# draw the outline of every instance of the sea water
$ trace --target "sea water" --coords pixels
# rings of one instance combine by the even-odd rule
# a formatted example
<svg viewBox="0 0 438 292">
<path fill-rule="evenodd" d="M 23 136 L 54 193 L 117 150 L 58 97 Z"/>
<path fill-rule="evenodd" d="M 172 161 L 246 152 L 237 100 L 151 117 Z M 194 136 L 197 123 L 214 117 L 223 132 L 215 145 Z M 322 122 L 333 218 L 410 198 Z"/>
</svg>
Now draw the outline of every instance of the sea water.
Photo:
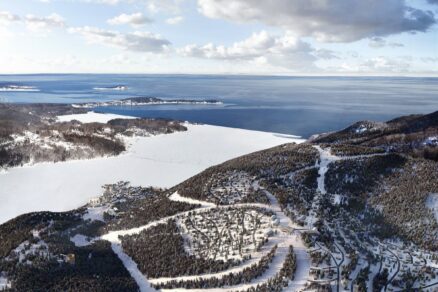
<svg viewBox="0 0 438 292">
<path fill-rule="evenodd" d="M 0 102 L 23 103 L 75 103 L 105 101 L 140 96 L 157 97 L 165 99 L 181 98 L 194 99 L 216 99 L 222 101 L 223 105 L 178 105 L 124 106 L 104 107 L 93 109 L 100 112 L 107 112 L 140 117 L 168 118 L 200 123 L 297 135 L 308 137 L 313 134 L 341 129 L 358 120 L 372 120 L 383 121 L 407 114 L 429 113 L 438 110 L 438 78 L 378 77 L 289 77 L 198 75 L 140 75 L 51 74 L 47 75 L 0 75 L 0 88 L 6 88 L 12 85 L 32 88 L 32 90 L 0 90 Z"/>
</svg>

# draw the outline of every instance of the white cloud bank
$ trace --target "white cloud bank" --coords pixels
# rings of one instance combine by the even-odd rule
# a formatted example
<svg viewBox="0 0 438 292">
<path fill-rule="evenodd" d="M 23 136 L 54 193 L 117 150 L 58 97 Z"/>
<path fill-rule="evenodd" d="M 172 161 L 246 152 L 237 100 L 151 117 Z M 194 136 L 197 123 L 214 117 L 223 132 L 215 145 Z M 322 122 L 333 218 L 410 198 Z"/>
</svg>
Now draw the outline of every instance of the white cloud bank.
<svg viewBox="0 0 438 292">
<path fill-rule="evenodd" d="M 170 41 L 167 40 L 158 35 L 148 32 L 141 32 L 123 33 L 85 26 L 85 27 L 70 28 L 68 32 L 83 35 L 90 43 L 99 43 L 118 47 L 129 51 L 142 52 L 150 52 L 157 53 L 166 51 L 171 44 Z"/>
<path fill-rule="evenodd" d="M 0 11 L 0 24 L 7 25 L 11 23 L 12 22 L 16 22 L 21 20 L 19 16 L 11 13 L 7 11 Z"/>
<path fill-rule="evenodd" d="M 404 45 L 400 43 L 390 42 L 388 42 L 384 39 L 380 37 L 372 37 L 369 42 L 369 46 L 373 48 L 377 48 L 390 47 L 395 48 L 400 47 L 404 47 Z"/>
<path fill-rule="evenodd" d="M 120 15 L 110 19 L 107 22 L 111 25 L 122 25 L 127 24 L 136 27 L 141 26 L 145 24 L 153 22 L 151 21 L 153 20 L 149 18 L 144 15 L 140 12 L 136 13 L 130 14 L 124 14 L 124 13 Z"/>
<path fill-rule="evenodd" d="M 27 28 L 30 30 L 34 31 L 45 30 L 49 30 L 52 28 L 62 28 L 66 26 L 64 18 L 59 15 L 55 13 L 52 14 L 46 17 L 40 17 L 33 15 L 30 14 L 25 16 L 24 20 Z"/>
<path fill-rule="evenodd" d="M 97 72 L 116 70 L 127 73 L 159 72 L 164 73 L 216 73 L 277 74 L 335 74 L 347 72 L 377 74 L 390 72 L 406 74 L 438 74 L 432 65 L 436 58 L 433 52 L 422 52 L 416 59 L 408 49 L 411 44 L 406 41 L 399 43 L 396 38 L 386 38 L 386 36 L 405 32 L 412 33 L 426 31 L 436 22 L 433 12 L 425 11 L 427 6 L 409 7 L 406 0 L 286 0 L 265 1 L 247 0 L 196 0 L 199 12 L 210 18 L 220 18 L 239 23 L 255 22 L 279 28 L 276 34 L 264 31 L 255 32 L 247 38 L 230 44 L 225 42 L 230 39 L 209 35 L 198 41 L 183 42 L 177 37 L 178 46 L 173 46 L 169 38 L 142 29 L 145 24 L 153 21 L 143 13 L 159 13 L 152 29 L 170 29 L 166 25 L 175 25 L 184 20 L 188 25 L 181 25 L 181 33 L 190 38 L 190 31 L 186 31 L 193 21 L 183 6 L 187 0 L 68 0 L 72 2 L 90 2 L 116 5 L 109 8 L 102 4 L 99 9 L 118 10 L 111 19 L 105 19 L 102 25 L 127 25 L 118 29 L 110 29 L 98 26 L 87 26 L 87 22 L 70 28 L 62 17 L 56 13 L 47 16 L 17 15 L 7 11 L 0 11 L 0 36 L 12 44 L 21 32 L 15 26 L 25 28 L 29 40 L 35 31 L 49 32 L 55 29 L 59 32 L 82 36 L 88 43 L 99 43 L 115 49 L 99 59 L 85 51 L 60 53 L 56 56 L 48 56 L 41 52 L 31 53 L 19 58 L 17 54 L 5 56 L 0 60 L 5 72 L 56 72 L 60 71 Z M 352 45 L 350 54 L 337 44 L 321 44 L 313 40 L 325 42 L 351 42 L 362 39 L 359 50 L 356 43 Z M 380 48 L 394 48 L 394 53 L 389 54 Z M 130 5 L 131 14 L 122 13 Z M 207 30 L 209 21 L 204 20 Z M 428 0 L 432 4 L 438 0 Z M 413 33 L 409 38 L 416 38 Z M 117 66 L 111 67 L 115 61 Z"/>
<path fill-rule="evenodd" d="M 72 0 L 70 1 L 85 2 L 103 4 L 111 5 L 113 6 L 118 5 L 123 3 L 132 4 L 137 6 L 141 5 L 145 7 L 152 13 L 156 13 L 163 12 L 173 14 L 177 14 L 181 12 L 181 7 L 185 0 Z"/>
<path fill-rule="evenodd" d="M 283 35 L 279 36 L 272 35 L 265 31 L 261 31 L 252 35 L 243 41 L 237 42 L 230 46 L 216 45 L 210 43 L 202 46 L 196 45 L 189 45 L 176 50 L 181 55 L 187 57 L 192 57 L 221 60 L 227 60 L 254 61 L 260 64 L 268 64 L 273 66 L 285 68 L 296 71 L 301 70 L 309 71 L 315 69 L 314 62 L 318 59 L 333 59 L 337 58 L 333 51 L 322 49 L 315 49 L 308 43 L 303 41 L 292 34 L 287 32 Z"/>
<path fill-rule="evenodd" d="M 424 32 L 437 22 L 432 11 L 426 11 L 408 6 L 404 0 L 338 0 L 334 1 L 322 0 L 283 0 L 269 1 L 247 0 L 198 0 L 198 9 L 204 15 L 211 18 L 219 18 L 239 22 L 260 22 L 292 31 L 301 36 L 311 36 L 321 42 L 349 42 L 373 36 L 383 36 L 405 32 Z M 435 0 L 428 0 L 434 2 Z"/>
<path fill-rule="evenodd" d="M 173 17 L 166 19 L 166 23 L 171 25 L 175 25 L 183 21 L 185 19 L 181 16 L 175 16 L 177 17 Z"/>
<path fill-rule="evenodd" d="M 25 24 L 26 28 L 33 32 L 38 31 L 49 31 L 54 28 L 62 28 L 66 27 L 66 24 L 64 18 L 58 14 L 54 13 L 47 16 L 42 17 L 33 15 L 34 14 L 29 14 L 23 17 L 11 13 L 7 11 L 0 11 L 0 25 L 4 25 L 8 26 L 12 23 L 18 23 Z"/>
</svg>

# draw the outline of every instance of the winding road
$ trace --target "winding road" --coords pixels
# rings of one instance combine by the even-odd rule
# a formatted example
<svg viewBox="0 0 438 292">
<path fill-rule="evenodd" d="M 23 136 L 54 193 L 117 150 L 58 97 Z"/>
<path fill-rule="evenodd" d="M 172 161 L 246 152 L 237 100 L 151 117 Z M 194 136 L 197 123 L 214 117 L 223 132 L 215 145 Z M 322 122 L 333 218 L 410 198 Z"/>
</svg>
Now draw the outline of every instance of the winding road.
<svg viewBox="0 0 438 292">
<path fill-rule="evenodd" d="M 275 276 L 282 267 L 288 253 L 290 244 L 294 247 L 297 263 L 297 269 L 295 275 L 294 280 L 289 282 L 289 288 L 293 291 L 299 291 L 303 289 L 308 280 L 310 267 L 310 259 L 306 248 L 300 236 L 292 234 L 292 231 L 299 228 L 282 211 L 276 198 L 269 192 L 264 190 L 267 196 L 270 201 L 270 205 L 254 203 L 237 204 L 231 205 L 235 208 L 248 207 L 255 207 L 264 208 L 275 213 L 280 223 L 277 230 L 278 234 L 270 238 L 268 245 L 271 246 L 277 244 L 278 248 L 274 259 L 269 268 L 262 276 L 255 279 L 251 283 L 238 285 L 230 287 L 214 288 L 215 291 L 220 290 L 229 291 L 246 289 L 260 285 L 265 283 Z M 264 253 L 260 253 L 250 261 L 241 265 L 219 273 L 190 276 L 184 276 L 172 278 L 149 279 L 144 276 L 138 268 L 136 263 L 124 252 L 121 243 L 120 236 L 133 235 L 141 232 L 155 226 L 166 222 L 170 219 L 193 212 L 205 212 L 213 208 L 228 208 L 231 206 L 217 206 L 211 203 L 183 197 L 176 192 L 169 197 L 170 200 L 200 205 L 199 208 L 169 216 L 150 223 L 143 226 L 127 230 L 114 231 L 102 236 L 101 239 L 111 242 L 112 249 L 116 253 L 138 285 L 141 292 L 154 291 L 151 284 L 164 283 L 174 280 L 182 280 L 205 279 L 223 276 L 231 272 L 236 273 L 242 270 L 262 257 Z M 262 249 L 266 251 L 270 248 L 266 246 Z M 195 288 L 189 291 L 196 291 Z"/>
</svg>

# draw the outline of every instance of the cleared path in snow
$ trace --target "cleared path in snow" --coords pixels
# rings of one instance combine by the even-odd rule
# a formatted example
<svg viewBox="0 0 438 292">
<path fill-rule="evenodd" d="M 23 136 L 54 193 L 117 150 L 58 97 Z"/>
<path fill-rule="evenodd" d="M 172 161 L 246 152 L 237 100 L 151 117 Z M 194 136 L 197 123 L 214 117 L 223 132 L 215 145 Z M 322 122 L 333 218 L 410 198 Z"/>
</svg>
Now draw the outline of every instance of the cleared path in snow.
<svg viewBox="0 0 438 292">
<path fill-rule="evenodd" d="M 227 291 L 247 289 L 265 283 L 270 279 L 276 276 L 282 267 L 289 250 L 289 246 L 292 245 L 297 258 L 297 268 L 294 279 L 290 284 L 289 288 L 298 291 L 303 288 L 308 279 L 310 264 L 310 259 L 303 242 L 298 234 L 292 234 L 292 231 L 298 228 L 282 211 L 275 197 L 270 193 L 265 191 L 272 205 L 256 204 L 236 204 L 232 207 L 261 207 L 275 212 L 280 222 L 279 234 L 270 239 L 269 248 L 274 244 L 278 244 L 278 248 L 273 260 L 268 269 L 262 276 L 255 279 L 251 283 L 225 287 L 221 288 L 203 289 L 201 290 L 218 291 Z M 193 276 L 185 276 L 172 278 L 146 279 L 138 269 L 136 265 L 129 256 L 124 253 L 121 247 L 121 242 L 119 236 L 130 235 L 137 234 L 152 227 L 183 214 L 195 211 L 193 210 L 167 217 L 137 228 L 127 230 L 113 231 L 100 238 L 111 242 L 113 250 L 121 259 L 126 267 L 138 284 L 141 291 L 150 291 L 146 289 L 155 283 L 165 283 L 172 280 L 181 280 L 204 279 L 215 277 L 219 278 L 232 272 L 236 273 L 242 270 L 249 265 L 246 263 L 241 265 L 219 273 L 208 274 Z M 206 211 L 212 208 L 217 208 L 214 204 L 183 197 L 175 193 L 169 197 L 171 200 L 201 205 L 201 207 L 195 210 L 199 212 Z M 255 259 L 260 259 L 264 252 L 259 253 Z M 220 208 L 227 208 L 230 206 L 217 206 Z M 190 289 L 190 291 L 196 291 L 199 289 Z M 187 290 L 178 288 L 178 291 Z M 163 291 L 170 290 L 176 289 L 163 289 Z"/>
</svg>

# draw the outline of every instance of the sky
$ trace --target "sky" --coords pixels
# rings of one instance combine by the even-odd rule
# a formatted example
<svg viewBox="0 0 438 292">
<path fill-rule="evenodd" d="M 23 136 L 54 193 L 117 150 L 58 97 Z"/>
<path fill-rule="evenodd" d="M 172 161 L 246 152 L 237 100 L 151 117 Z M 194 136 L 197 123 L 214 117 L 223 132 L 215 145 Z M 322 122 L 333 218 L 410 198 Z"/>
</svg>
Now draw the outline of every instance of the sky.
<svg viewBox="0 0 438 292">
<path fill-rule="evenodd" d="M 0 74 L 30 73 L 140 73 L 289 75 L 396 76 L 438 76 L 438 0 L 0 0 Z"/>
</svg>

